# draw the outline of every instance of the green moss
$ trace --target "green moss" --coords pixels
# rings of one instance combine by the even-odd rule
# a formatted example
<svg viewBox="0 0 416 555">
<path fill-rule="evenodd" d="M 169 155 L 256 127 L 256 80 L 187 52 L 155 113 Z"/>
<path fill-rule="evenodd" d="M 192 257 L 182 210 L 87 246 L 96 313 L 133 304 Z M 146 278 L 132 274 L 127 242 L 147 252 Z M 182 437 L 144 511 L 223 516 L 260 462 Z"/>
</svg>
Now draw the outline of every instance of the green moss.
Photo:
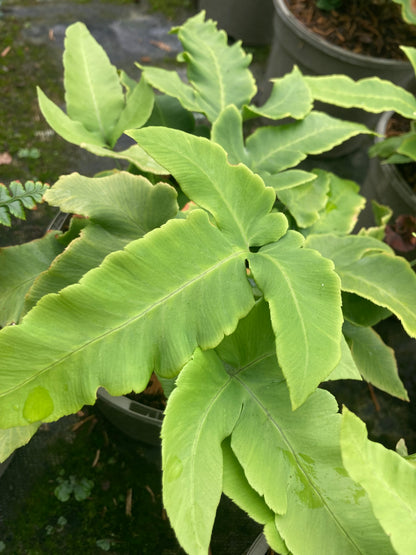
<svg viewBox="0 0 416 555">
<path fill-rule="evenodd" d="M 136 553 L 153 555 L 157 553 L 173 555 L 183 554 L 167 521 L 164 517 L 161 495 L 161 473 L 158 465 L 147 460 L 143 455 L 143 447 L 120 436 L 94 409 L 89 409 L 89 420 L 74 434 L 71 442 L 61 439 L 48 447 L 48 461 L 63 461 L 49 465 L 36 482 L 36 486 L 26 498 L 17 518 L 6 521 L 7 536 L 5 553 L 19 555 L 53 553 L 103 553 L 103 548 L 109 547 L 111 553 Z M 55 492 L 56 487 L 66 481 L 75 483 L 90 482 L 94 484 L 87 499 L 78 502 L 72 494 L 66 502 L 60 501 Z M 128 498 L 131 498 L 131 515 L 129 509 Z"/>
<path fill-rule="evenodd" d="M 152 10 L 160 12 L 170 18 L 174 17 L 177 14 L 178 10 L 191 8 L 195 4 L 195 0 L 149 0 L 150 5 Z"/>
<path fill-rule="evenodd" d="M 42 86 L 55 101 L 62 102 L 62 90 L 61 82 L 62 68 L 60 60 L 53 58 L 46 46 L 26 45 L 24 40 L 21 22 L 9 17 L 0 18 L 0 34 L 3 38 L 4 49 L 11 48 L 0 60 L 0 79 L 2 83 L 2 100 L 0 104 L 0 153 L 9 153 L 12 158 L 11 163 L 1 165 L 2 181 L 37 179 L 51 183 L 56 180 L 68 164 L 68 158 L 74 147 L 55 137 L 40 112 L 36 95 L 36 84 Z M 38 153 L 38 157 L 28 156 L 20 156 L 24 149 Z M 48 64 L 42 63 L 43 59 L 48 59 Z"/>
</svg>

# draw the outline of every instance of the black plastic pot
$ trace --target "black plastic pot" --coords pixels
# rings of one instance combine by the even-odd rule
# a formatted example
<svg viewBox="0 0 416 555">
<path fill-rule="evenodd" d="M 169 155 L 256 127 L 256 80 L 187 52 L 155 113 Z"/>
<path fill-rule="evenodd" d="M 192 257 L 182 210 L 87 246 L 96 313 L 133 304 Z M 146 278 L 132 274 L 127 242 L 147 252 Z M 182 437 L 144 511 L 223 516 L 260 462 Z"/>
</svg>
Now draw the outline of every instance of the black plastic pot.
<svg viewBox="0 0 416 555">
<path fill-rule="evenodd" d="M 359 223 L 366 226 L 374 224 L 371 207 L 371 200 L 375 200 L 379 203 L 390 207 L 393 212 L 393 220 L 403 214 L 416 216 L 416 195 L 404 179 L 394 164 L 384 164 L 377 158 L 372 158 L 370 163 L 367 175 L 360 192 L 369 201 L 365 209 L 360 216 Z M 392 112 L 385 112 L 379 119 L 376 129 L 377 133 L 384 136 L 386 131 L 387 124 L 392 115 Z M 376 137 L 375 142 L 380 141 L 382 137 Z"/>
<path fill-rule="evenodd" d="M 242 40 L 244 44 L 253 45 L 266 45 L 271 43 L 273 35 L 273 0 L 199 0 L 198 5 L 200 10 L 205 10 L 208 17 L 212 19 L 218 23 L 218 27 L 226 31 L 230 38 Z"/>
<path fill-rule="evenodd" d="M 103 388 L 99 388 L 97 395 L 97 405 L 101 411 L 118 429 L 131 438 L 153 446 L 161 446 L 160 434 L 163 418 L 163 412 L 143 404 L 137 401 L 132 400 L 125 396 L 112 396 Z"/>
<path fill-rule="evenodd" d="M 263 534 L 260 534 L 256 539 L 248 550 L 244 555 L 266 555 L 267 551 L 268 551 L 269 547 L 265 538 Z"/>
<path fill-rule="evenodd" d="M 277 77 L 281 77 L 292 70 L 293 66 L 297 65 L 305 75 L 315 75 L 344 74 L 356 80 L 376 76 L 383 79 L 387 79 L 407 89 L 411 89 L 414 84 L 414 73 L 410 62 L 390 59 L 369 57 L 351 52 L 331 44 L 315 33 L 310 30 L 290 12 L 284 0 L 273 0 L 275 9 L 274 24 L 274 37 L 266 71 L 266 81 Z M 324 111 L 335 117 L 362 123 L 373 130 L 380 115 L 368 113 L 359 109 L 345 109 L 322 103 L 316 103 L 316 108 Z M 365 135 L 346 142 L 335 150 L 337 155 L 344 155 L 360 147 L 365 141 Z M 264 87 L 264 100 L 269 96 L 271 85 L 266 83 Z"/>
</svg>

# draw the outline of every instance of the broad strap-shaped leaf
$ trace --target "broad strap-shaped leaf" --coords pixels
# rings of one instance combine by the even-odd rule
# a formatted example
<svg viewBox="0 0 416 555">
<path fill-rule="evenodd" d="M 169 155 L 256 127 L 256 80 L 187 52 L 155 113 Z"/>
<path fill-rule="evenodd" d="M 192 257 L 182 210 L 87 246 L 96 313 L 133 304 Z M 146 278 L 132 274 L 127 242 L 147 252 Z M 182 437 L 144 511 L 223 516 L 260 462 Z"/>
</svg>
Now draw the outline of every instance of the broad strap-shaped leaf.
<svg viewBox="0 0 416 555">
<path fill-rule="evenodd" d="M 376 77 L 367 78 L 356 81 L 345 75 L 330 75 L 328 76 L 304 76 L 305 81 L 309 87 L 313 98 L 320 101 L 346 108 L 358 107 L 372 113 L 381 113 L 385 111 L 394 111 L 407 118 L 414 119 L 416 110 L 416 99 L 412 94 L 401 87 L 390 82 Z"/>
<path fill-rule="evenodd" d="M 253 134 L 249 136 L 246 142 L 246 148 L 249 154 L 251 169 L 256 172 L 264 171 L 273 174 L 296 165 L 308 155 L 319 154 L 330 150 L 350 138 L 362 133 L 372 133 L 366 127 L 360 124 L 336 119 L 324 113 L 313 111 L 301 121 L 281 125 L 260 127 Z"/>
<path fill-rule="evenodd" d="M 221 444 L 225 438 L 229 436 L 240 414 L 243 391 L 234 384 L 232 377 L 227 375 L 220 360 L 214 351 L 203 352 L 197 351 L 193 359 L 182 371 L 177 381 L 177 386 L 169 398 L 162 427 L 163 495 L 164 505 L 179 541 L 188 554 L 207 555 L 217 507 L 222 493 L 223 458 Z"/>
<path fill-rule="evenodd" d="M 223 489 L 224 493 L 249 515 L 252 519 L 264 525 L 270 522 L 274 522 L 275 513 L 269 508 L 262 497 L 251 487 L 246 478 L 243 469 L 231 448 L 229 436 L 222 443 L 223 465 Z"/>
<path fill-rule="evenodd" d="M 87 178 L 76 173 L 61 177 L 51 190 L 48 199 L 49 204 L 59 206 L 65 212 L 81 214 L 89 219 L 88 226 L 81 232 L 81 236 L 73 241 L 60 256 L 56 258 L 50 268 L 37 279 L 26 299 L 25 308 L 26 312 L 45 294 L 59 291 L 70 284 L 75 283 L 89 270 L 99 265 L 109 253 L 122 249 L 128 242 L 143 236 L 149 231 L 163 224 L 177 213 L 176 191 L 169 185 L 160 183 L 154 186 L 144 178 L 123 172 L 101 178 Z"/>
<path fill-rule="evenodd" d="M 400 163 L 405 162 L 403 163 L 411 162 L 416 160 L 416 139 L 414 133 L 412 133 L 405 139 L 401 143 L 398 149 L 399 155 L 392 156 L 385 162 L 392 163 Z M 402 155 L 402 158 L 398 159 L 398 156 Z M 407 159 L 403 160 L 403 155 Z"/>
<path fill-rule="evenodd" d="M 398 454 L 377 443 L 368 440 L 365 424 L 355 415 L 344 408 L 342 417 L 341 434 L 341 442 L 343 463 L 351 477 L 365 489 L 371 501 L 374 513 L 390 539 L 396 553 L 400 555 L 413 555 L 416 542 L 416 467 Z"/>
<path fill-rule="evenodd" d="M 359 195 L 359 186 L 351 180 L 341 178 L 330 172 L 318 169 L 312 171 L 319 179 L 328 179 L 328 189 L 326 202 L 312 225 L 305 230 L 305 234 L 322 233 L 327 233 L 332 232 L 336 233 L 347 234 L 351 232 L 355 226 L 360 212 L 363 208 L 365 204 L 365 198 Z"/>
<path fill-rule="evenodd" d="M 273 86 L 269 97 L 265 103 L 260 107 L 253 105 L 244 108 L 244 114 L 246 118 L 260 116 L 276 120 L 291 117 L 295 119 L 303 119 L 312 109 L 313 105 L 311 93 L 299 69 L 295 66 L 291 72 L 280 78 L 272 80 Z"/>
<path fill-rule="evenodd" d="M 249 483 L 260 495 L 264 495 L 267 503 L 276 513 L 276 526 L 291 553 L 309 555 L 313 553 L 372 554 L 394 554 L 389 539 L 374 516 L 369 500 L 362 489 L 349 478 L 342 464 L 339 442 L 340 417 L 336 401 L 330 394 L 322 390 L 316 390 L 300 408 L 292 411 L 286 382 L 276 379 L 276 369 L 263 367 L 261 373 L 254 362 L 234 373 L 234 378 L 247 393 L 247 399 L 231 437 L 231 446 L 244 471 Z"/>
<path fill-rule="evenodd" d="M 401 133 L 401 135 L 386 137 L 382 140 L 375 142 L 369 149 L 369 157 L 378 157 L 389 163 L 404 162 L 408 161 L 407 157 L 397 153 L 402 150 L 403 144 L 406 151 L 406 145 L 412 144 L 412 138 L 414 137 L 414 133 L 408 132 L 410 133 Z"/>
<path fill-rule="evenodd" d="M 214 122 L 222 110 L 233 103 L 240 110 L 244 104 L 248 104 L 256 92 L 255 80 L 248 68 L 251 61 L 251 56 L 245 53 L 238 41 L 229 47 L 225 31 L 217 31 L 216 23 L 211 20 L 204 21 L 204 11 L 189 19 L 181 26 L 171 31 L 176 33 L 185 50 L 179 59 L 187 63 L 187 73 L 189 84 L 182 82 L 176 71 L 170 71 L 158 68 L 148 67 L 142 67 L 144 77 L 152 86 L 164 93 L 177 98 L 187 110 L 204 113 L 210 122 Z"/>
<path fill-rule="evenodd" d="M 220 146 L 207 139 L 193 136 L 177 130 L 154 127 L 132 131 L 128 133 L 159 163 L 169 170 L 178 182 L 186 196 L 211 213 L 217 226 L 233 243 L 244 247 L 261 245 L 279 239 L 287 230 L 287 220 L 282 213 L 270 213 L 275 200 L 275 192 L 270 188 L 266 188 L 260 177 L 253 174 L 248 168 L 241 164 L 234 166 L 229 164 L 226 153 Z"/>
<path fill-rule="evenodd" d="M 58 134 L 70 143 L 80 145 L 84 143 L 103 147 L 106 143 L 102 136 L 96 131 L 88 130 L 81 122 L 72 119 L 47 97 L 39 87 L 37 87 L 38 100 L 41 111 L 47 122 Z"/>
<path fill-rule="evenodd" d="M 356 326 L 348 322 L 344 322 L 343 332 L 350 345 L 352 356 L 360 372 L 364 379 L 384 391 L 403 400 L 409 400 L 406 390 L 399 376 L 397 365 L 393 350 L 385 344 L 381 338 L 372 328 Z"/>
<path fill-rule="evenodd" d="M 317 179 L 317 175 L 314 173 L 298 169 L 294 169 L 290 170 L 286 170 L 272 175 L 266 172 L 259 172 L 266 185 L 274 188 L 277 194 L 284 190 L 295 188 L 301 185 L 309 184 Z"/>
<path fill-rule="evenodd" d="M 0 326 L 5 326 L 9 324 L 19 322 L 25 300 L 25 296 L 33 283 L 40 273 L 46 270 L 54 259 L 64 250 L 65 245 L 58 241 L 57 236 L 60 232 L 50 232 L 42 238 L 20 245 L 0 248 Z"/>
<path fill-rule="evenodd" d="M 349 347 L 344 337 L 341 337 L 341 357 L 339 362 L 334 369 L 326 379 L 330 381 L 336 380 L 347 379 L 351 379 L 361 381 L 362 379 L 361 375 L 354 360 Z"/>
<path fill-rule="evenodd" d="M 233 373 L 228 374 L 224 369 L 222 359 L 226 368 L 238 366 L 238 361 L 256 360 L 258 368 L 270 358 L 275 359 L 274 337 L 266 303 L 259 300 L 247 316 L 240 321 L 236 331 L 221 342 L 217 354 L 213 351 L 203 352 L 198 350 L 191 361 L 183 369 L 177 381 L 177 386 L 169 399 L 162 429 L 163 491 L 165 506 L 180 543 L 190 553 L 207 553 L 212 527 L 224 480 L 225 491 L 245 510 L 254 518 L 263 524 L 273 521 L 274 515 L 261 498 L 247 483 L 226 439 L 231 433 L 240 413 L 245 393 L 233 380 Z"/>
<path fill-rule="evenodd" d="M 132 390 L 140 391 L 145 388 L 153 370 L 163 377 L 174 377 L 191 356 L 197 346 L 206 349 L 216 346 L 224 335 L 232 332 L 241 318 L 252 308 L 254 301 L 245 266 L 246 251 L 230 244 L 210 222 L 205 212 L 194 209 L 185 220 L 171 220 L 163 226 L 132 242 L 124 250 L 109 255 L 99 267 L 87 273 L 79 283 L 66 288 L 56 295 L 46 295 L 26 316 L 20 325 L 0 330 L 0 428 L 14 427 L 41 420 L 51 421 L 94 402 L 97 388 L 102 385 L 112 394 L 122 394 Z M 28 357 L 27 352 L 36 353 L 36 357 Z"/>
<path fill-rule="evenodd" d="M 89 221 L 86 227 L 82 230 L 79 237 L 74 239 L 50 264 L 47 268 L 35 278 L 24 299 L 22 316 L 32 309 L 43 296 L 52 293 L 57 293 L 65 287 L 78 282 L 85 273 L 94 268 L 99 266 L 107 255 L 125 247 L 131 241 L 122 235 L 112 233 L 99 225 Z"/>
<path fill-rule="evenodd" d="M 230 437 L 222 442 L 223 466 L 223 492 L 254 520 L 264 525 L 264 534 L 266 535 L 269 546 L 281 555 L 285 555 L 289 553 L 275 526 L 275 515 L 267 505 L 262 497 L 251 487 L 246 478 L 243 469 L 231 448 L 230 441 Z"/>
<path fill-rule="evenodd" d="M 222 146 L 227 153 L 229 163 L 234 164 L 243 163 L 249 166 L 250 162 L 249 157 L 244 145 L 243 126 L 243 119 L 240 111 L 234 105 L 230 105 L 222 111 L 217 119 L 212 126 L 211 135 L 211 140 Z"/>
<path fill-rule="evenodd" d="M 101 136 L 96 132 L 88 131 L 81 122 L 73 120 L 70 118 L 50 100 L 49 100 L 38 86 L 37 91 L 39 104 L 43 115 L 50 126 L 62 137 L 70 143 L 78 145 L 92 153 L 98 156 L 108 157 L 117 159 L 126 160 L 144 171 L 160 175 L 164 175 L 167 173 L 165 169 L 157 163 L 136 144 L 123 151 L 116 151 L 110 150 Z"/>
<path fill-rule="evenodd" d="M 303 237 L 295 231 L 289 231 L 279 242 L 262 248 L 259 252 L 250 254 L 249 259 L 250 268 L 257 284 L 270 306 L 271 319 L 276 339 L 276 349 L 278 360 L 288 384 L 293 408 L 299 407 L 324 379 L 328 376 L 338 363 L 340 359 L 341 328 L 342 322 L 340 282 L 334 271 L 332 262 L 321 257 L 317 251 L 303 247 Z"/>
<path fill-rule="evenodd" d="M 231 447 L 244 473 L 244 477 L 271 509 L 278 513 L 276 524 L 291 553 L 309 554 L 314 553 L 378 553 L 393 553 L 389 542 L 375 518 L 365 494 L 347 475 L 342 466 L 339 442 L 339 416 L 335 399 L 326 392 L 318 390 L 296 411 L 292 411 L 287 387 L 277 363 L 273 333 L 266 304 L 260 300 L 248 315 L 241 321 L 233 334 L 226 337 L 216 350 L 222 360 L 227 373 L 239 384 L 245 393 L 241 415 L 231 435 Z M 236 492 L 236 502 L 242 501 L 242 509 L 256 510 L 256 515 L 264 518 L 264 513 L 259 514 L 258 499 L 250 505 L 251 496 L 242 497 Z M 313 530 L 310 534 L 299 533 L 299 530 Z M 265 532 L 268 539 L 270 527 L 266 524 Z"/>
<path fill-rule="evenodd" d="M 296 188 L 292 187 L 286 189 L 282 189 L 277 192 L 278 198 L 288 209 L 295 219 L 298 226 L 302 228 L 306 228 L 318 221 L 320 212 L 322 212 L 327 204 L 330 180 L 326 173 L 317 173 L 317 178 L 313 180 L 309 178 L 307 182 L 299 184 Z"/>
<path fill-rule="evenodd" d="M 102 146 L 84 143 L 79 145 L 86 150 L 98 156 L 107 157 L 121 160 L 125 160 L 138 167 L 142 171 L 159 175 L 167 175 L 168 173 L 166 169 L 160 165 L 153 159 L 141 148 L 137 145 L 133 145 L 122 151 L 114 151 Z"/>
<path fill-rule="evenodd" d="M 308 236 L 306 242 L 307 246 L 317 250 L 324 256 L 334 261 L 336 271 L 341 279 L 341 286 L 344 291 L 354 293 L 390 310 L 400 319 L 407 333 L 412 337 L 416 337 L 416 275 L 406 260 L 393 254 L 392 250 L 385 244 L 373 237 L 359 236 L 347 236 L 343 237 L 330 234 Z"/>
<path fill-rule="evenodd" d="M 65 40 L 65 50 L 63 55 L 65 96 L 67 114 L 72 120 L 81 122 L 88 131 L 99 134 L 107 145 L 113 146 L 113 137 L 114 129 L 124 106 L 124 97 L 117 70 L 111 63 L 103 48 L 97 43 L 83 23 L 78 22 L 68 27 Z"/>
<path fill-rule="evenodd" d="M 44 197 L 50 205 L 59 207 L 61 211 L 81 215 L 109 230 L 114 233 L 125 236 L 131 239 L 140 237 L 156 227 L 160 226 L 177 213 L 176 192 L 170 185 L 163 183 L 153 185 L 144 177 L 121 171 L 104 177 L 96 178 L 89 178 L 76 173 L 61 177 Z"/>
<path fill-rule="evenodd" d="M 126 129 L 138 128 L 144 125 L 149 118 L 152 112 L 154 103 L 154 94 L 150 86 L 142 78 L 134 87 L 126 97 L 124 106 L 122 110 L 118 115 L 118 119 L 113 131 L 110 143 L 113 146 Z"/>
</svg>

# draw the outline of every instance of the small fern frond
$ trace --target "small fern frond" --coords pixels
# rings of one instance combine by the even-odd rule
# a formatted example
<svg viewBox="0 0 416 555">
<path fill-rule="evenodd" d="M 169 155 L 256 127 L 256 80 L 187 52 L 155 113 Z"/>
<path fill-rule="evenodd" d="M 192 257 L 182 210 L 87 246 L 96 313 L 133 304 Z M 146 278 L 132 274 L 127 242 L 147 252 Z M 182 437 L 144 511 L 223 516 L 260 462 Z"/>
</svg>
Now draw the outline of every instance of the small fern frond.
<svg viewBox="0 0 416 555">
<path fill-rule="evenodd" d="M 0 182 L 0 224 L 7 226 L 11 226 L 11 215 L 23 220 L 26 220 L 25 209 L 33 209 L 37 203 L 42 202 L 42 197 L 50 185 L 37 181 L 28 181 L 23 185 L 18 181 L 12 181 L 8 188 Z"/>
</svg>

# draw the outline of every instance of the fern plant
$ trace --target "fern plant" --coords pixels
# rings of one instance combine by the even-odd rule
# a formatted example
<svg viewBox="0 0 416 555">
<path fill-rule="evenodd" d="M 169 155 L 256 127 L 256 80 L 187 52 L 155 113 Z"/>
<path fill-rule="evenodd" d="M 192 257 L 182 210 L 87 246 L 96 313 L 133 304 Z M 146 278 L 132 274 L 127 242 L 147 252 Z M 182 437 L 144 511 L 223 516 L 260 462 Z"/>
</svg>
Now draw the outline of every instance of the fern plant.
<svg viewBox="0 0 416 555">
<path fill-rule="evenodd" d="M 23 185 L 18 181 L 12 181 L 8 187 L 0 183 L 0 224 L 7 226 L 11 226 L 11 216 L 24 220 L 26 219 L 25 213 L 25 209 L 31 209 L 35 208 L 36 204 L 42 202 L 42 198 L 49 186 L 39 181 L 28 181 Z"/>
<path fill-rule="evenodd" d="M 228 47 L 226 35 L 200 13 L 175 30 L 185 49 L 180 59 L 187 64 L 188 83 L 166 70 L 144 68 L 142 82 L 155 87 L 184 111 L 203 113 L 211 124 L 209 138 L 160 124 L 125 130 L 138 144 L 147 161 L 163 171 L 163 181 L 155 175 L 114 172 L 104 177 L 88 178 L 75 173 L 61 178 L 44 196 L 51 205 L 85 218 L 74 218 L 66 234 L 49 234 L 35 243 L 2 249 L 0 312 L 4 327 L 0 332 L 0 442 L 2 458 L 33 435 L 42 422 L 50 422 L 94 402 L 100 385 L 115 395 L 144 390 L 153 371 L 162 378 L 177 378 L 176 387 L 169 398 L 162 430 L 163 492 L 165 508 L 182 547 L 192 555 L 207 555 L 219 497 L 224 492 L 263 527 L 270 546 L 278 553 L 411 554 L 415 545 L 416 471 L 413 457 L 391 451 L 368 440 L 364 423 L 346 409 L 340 415 L 335 397 L 318 386 L 325 380 L 364 379 L 402 400 L 408 399 L 392 352 L 371 327 L 393 312 L 411 336 L 416 336 L 416 277 L 410 266 L 378 238 L 382 229 L 350 234 L 363 203 L 355 184 L 323 171 L 303 172 L 296 167 L 307 155 L 322 152 L 361 132 L 368 132 L 362 125 L 336 120 L 313 110 L 313 99 L 338 84 L 337 95 L 352 104 L 359 98 L 373 111 L 394 105 L 402 114 L 416 111 L 414 96 L 386 82 L 364 84 L 322 83 L 303 77 L 298 70 L 274 82 L 271 98 L 260 108 L 251 103 L 257 88 L 248 67 L 250 60 L 238 44 Z M 291 115 L 293 123 L 258 128 L 246 138 L 243 133 L 243 120 L 263 116 L 278 120 Z M 84 26 L 77 24 L 69 30 L 75 53 L 86 38 Z M 93 58 L 84 67 L 71 66 L 66 82 L 79 83 Z M 48 102 L 42 106 L 54 128 L 60 126 L 61 116 Z M 109 89 L 91 84 L 83 89 L 83 97 L 100 93 L 108 99 Z M 177 194 L 192 202 L 192 210 L 180 211 Z M 84 103 L 77 102 L 77 122 L 83 120 Z"/>
</svg>

